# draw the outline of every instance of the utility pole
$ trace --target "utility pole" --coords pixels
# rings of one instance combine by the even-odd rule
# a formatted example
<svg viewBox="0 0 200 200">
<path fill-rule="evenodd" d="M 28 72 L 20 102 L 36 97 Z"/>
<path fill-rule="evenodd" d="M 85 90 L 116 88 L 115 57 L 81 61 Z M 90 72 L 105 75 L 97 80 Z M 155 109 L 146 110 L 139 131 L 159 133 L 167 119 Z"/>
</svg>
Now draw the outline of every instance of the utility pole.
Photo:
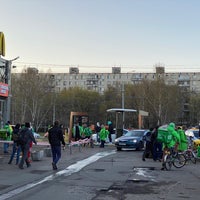
<svg viewBox="0 0 200 200">
<path fill-rule="evenodd" d="M 124 82 L 122 82 L 122 109 L 124 109 Z M 123 123 L 122 121 L 123 128 L 124 130 L 125 118 L 125 112 L 122 112 L 122 117 Z"/>
<path fill-rule="evenodd" d="M 7 98 L 5 102 L 5 122 L 10 121 L 10 117 L 11 105 L 11 96 L 12 98 L 11 89 L 11 66 L 12 62 L 8 60 L 6 60 L 5 69 L 5 83 L 8 84 L 8 89 L 9 93 Z"/>
<path fill-rule="evenodd" d="M 12 61 L 14 61 L 18 59 L 20 57 L 17 57 L 11 60 L 7 60 L 0 57 L 0 61 L 4 64 L 1 66 L 0 67 L 1 68 L 0 75 L 0 82 L 3 84 L 7 84 L 3 87 L 5 87 L 5 92 L 8 91 L 8 96 L 4 96 L 3 99 L 3 107 L 2 105 L 3 110 L 2 113 L 3 121 L 1 121 L 1 127 L 8 121 L 10 120 L 11 106 L 11 100 L 12 96 L 11 89 L 11 75 Z"/>
<path fill-rule="evenodd" d="M 0 87 L 1 85 L 0 92 L 0 101 L 1 123 L 1 129 L 3 125 L 3 124 L 9 120 L 10 120 L 11 101 L 12 94 L 11 93 L 11 75 L 12 61 L 14 61 L 18 59 L 20 57 L 17 57 L 11 60 L 7 60 L 1 57 L 1 56 L 5 56 L 5 40 L 3 32 L 0 32 Z"/>
</svg>

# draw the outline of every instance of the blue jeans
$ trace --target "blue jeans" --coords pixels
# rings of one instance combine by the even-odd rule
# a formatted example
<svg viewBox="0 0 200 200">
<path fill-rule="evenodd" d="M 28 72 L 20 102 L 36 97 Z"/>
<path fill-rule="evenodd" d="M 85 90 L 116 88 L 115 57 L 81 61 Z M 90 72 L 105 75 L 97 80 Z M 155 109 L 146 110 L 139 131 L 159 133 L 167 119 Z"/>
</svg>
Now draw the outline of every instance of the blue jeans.
<svg viewBox="0 0 200 200">
<path fill-rule="evenodd" d="M 9 143 L 7 143 L 5 142 L 3 146 L 4 148 L 4 153 L 8 153 Z"/>
<path fill-rule="evenodd" d="M 12 163 L 12 161 L 15 155 L 15 153 L 17 153 L 16 158 L 16 164 L 20 163 L 19 162 L 20 155 L 21 151 L 21 147 L 16 145 L 18 144 L 17 143 L 13 143 L 13 147 L 12 152 L 11 154 L 9 163 Z"/>
<path fill-rule="evenodd" d="M 52 155 L 53 159 L 53 163 L 57 164 L 59 160 L 61 157 L 61 146 L 51 146 Z"/>
</svg>

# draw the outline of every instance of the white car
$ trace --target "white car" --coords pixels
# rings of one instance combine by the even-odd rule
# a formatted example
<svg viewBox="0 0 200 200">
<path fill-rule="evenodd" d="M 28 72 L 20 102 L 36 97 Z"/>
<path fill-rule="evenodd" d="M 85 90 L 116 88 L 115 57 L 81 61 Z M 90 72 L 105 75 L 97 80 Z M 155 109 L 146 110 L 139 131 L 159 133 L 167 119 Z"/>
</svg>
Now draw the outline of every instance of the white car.
<svg viewBox="0 0 200 200">
<path fill-rule="evenodd" d="M 41 135 L 35 132 L 33 132 L 34 138 L 41 138 Z"/>
<path fill-rule="evenodd" d="M 95 133 L 96 134 L 92 134 L 92 139 L 94 143 L 97 143 L 97 134 Z M 115 133 L 114 135 L 113 133 L 111 136 L 112 140 L 112 142 L 114 142 L 116 137 Z M 108 136 L 106 139 L 106 143 L 109 143 L 109 139 Z"/>
<path fill-rule="evenodd" d="M 189 129 L 185 131 L 186 136 L 194 137 L 199 138 L 199 129 L 197 129 L 191 128 L 193 129 Z"/>
<path fill-rule="evenodd" d="M 92 139 L 94 143 L 97 143 L 97 134 L 95 133 L 96 134 L 92 134 Z M 111 134 L 112 142 L 113 143 L 114 143 L 116 138 L 116 134 Z M 129 131 L 127 129 L 123 129 L 123 135 Z M 106 143 L 109 143 L 109 139 L 107 136 Z M 114 130 L 115 132 L 115 129 Z"/>
</svg>

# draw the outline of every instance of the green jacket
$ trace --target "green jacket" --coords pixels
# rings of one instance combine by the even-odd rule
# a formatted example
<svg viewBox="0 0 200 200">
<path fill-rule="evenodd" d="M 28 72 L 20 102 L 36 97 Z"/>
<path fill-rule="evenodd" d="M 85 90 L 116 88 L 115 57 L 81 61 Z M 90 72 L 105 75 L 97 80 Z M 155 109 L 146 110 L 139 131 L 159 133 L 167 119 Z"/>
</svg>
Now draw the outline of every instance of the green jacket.
<svg viewBox="0 0 200 200">
<path fill-rule="evenodd" d="M 4 127 L 4 129 L 8 130 L 7 131 L 7 133 L 5 139 L 5 140 L 10 141 L 12 140 L 12 134 L 13 130 L 11 126 L 6 124 Z"/>
<path fill-rule="evenodd" d="M 86 137 L 90 137 L 92 134 L 92 130 L 88 127 L 84 127 L 83 129 L 83 133 Z"/>
<path fill-rule="evenodd" d="M 183 151 L 187 150 L 188 146 L 188 143 L 187 136 L 186 136 L 184 131 L 180 129 L 178 129 L 178 133 L 180 137 L 180 142 L 178 148 L 179 151 Z"/>
<path fill-rule="evenodd" d="M 79 131 L 81 138 L 83 134 L 83 127 L 79 125 L 78 128 L 79 126 Z M 72 130 L 73 137 L 75 137 L 76 133 L 76 126 L 74 126 Z"/>
<path fill-rule="evenodd" d="M 170 148 L 174 147 L 176 143 L 180 143 L 180 137 L 178 133 L 177 132 L 176 130 L 175 132 L 175 124 L 174 123 L 170 123 L 167 128 L 169 134 L 171 134 L 172 138 L 169 144 L 166 145 L 165 143 L 164 146 L 168 146 L 166 147 Z"/>
<path fill-rule="evenodd" d="M 102 128 L 99 134 L 100 140 L 101 140 L 105 141 L 108 136 L 109 133 L 108 130 L 107 130 L 104 128 L 106 127 Z"/>
</svg>

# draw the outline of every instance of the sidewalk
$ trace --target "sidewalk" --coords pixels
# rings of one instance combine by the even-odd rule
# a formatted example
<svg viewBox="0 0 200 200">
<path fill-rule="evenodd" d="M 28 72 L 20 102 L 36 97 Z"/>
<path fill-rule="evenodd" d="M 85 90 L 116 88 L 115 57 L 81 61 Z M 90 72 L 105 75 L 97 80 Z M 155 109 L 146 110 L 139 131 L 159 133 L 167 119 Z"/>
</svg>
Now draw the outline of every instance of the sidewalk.
<svg viewBox="0 0 200 200">
<path fill-rule="evenodd" d="M 13 160 L 13 162 L 10 166 L 8 163 L 10 157 L 10 153 L 4 155 L 2 146 L 1 144 L 0 149 L 0 195 L 4 193 L 12 190 L 19 187 L 20 186 L 28 184 L 28 183 L 36 181 L 53 173 L 55 173 L 60 170 L 62 170 L 66 168 L 70 165 L 75 163 L 80 160 L 82 160 L 98 152 L 104 151 L 111 150 L 115 149 L 113 145 L 108 145 L 104 147 L 106 148 L 99 148 L 99 146 L 94 146 L 94 148 L 87 147 L 89 146 L 83 147 L 73 146 L 70 151 L 69 146 L 66 146 L 66 150 L 62 150 L 62 155 L 61 159 L 57 165 L 58 166 L 58 170 L 52 170 L 52 157 L 47 157 L 45 154 L 40 161 L 32 161 L 31 166 L 32 167 L 26 168 L 26 165 L 22 171 L 16 164 L 15 166 L 15 160 Z M 45 149 L 50 147 L 46 145 L 43 146 L 41 145 L 34 145 L 32 149 L 32 151 L 44 150 Z M 10 152 L 12 148 L 10 144 L 9 151 Z"/>
</svg>

